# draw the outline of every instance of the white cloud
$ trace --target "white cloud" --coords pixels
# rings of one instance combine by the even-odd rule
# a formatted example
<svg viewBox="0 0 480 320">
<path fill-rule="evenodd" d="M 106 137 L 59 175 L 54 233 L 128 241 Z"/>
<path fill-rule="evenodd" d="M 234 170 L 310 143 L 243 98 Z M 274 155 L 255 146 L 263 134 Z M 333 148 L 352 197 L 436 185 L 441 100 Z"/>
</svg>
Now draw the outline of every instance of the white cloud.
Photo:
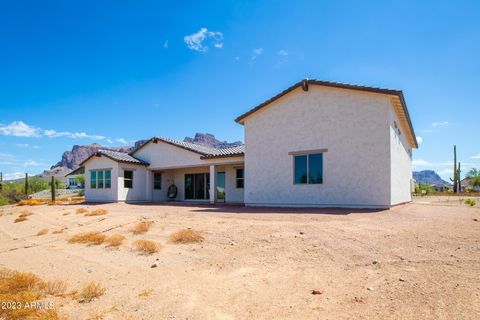
<svg viewBox="0 0 480 320">
<path fill-rule="evenodd" d="M 124 139 L 122 138 L 119 138 L 115 140 L 118 142 L 126 145 L 127 144 L 129 143 Z"/>
<path fill-rule="evenodd" d="M 15 163 L 8 161 L 0 161 L 0 165 L 12 165 Z"/>
<path fill-rule="evenodd" d="M 209 49 L 208 44 L 204 43 L 208 41 L 211 45 L 212 43 L 215 48 L 222 48 L 223 46 L 222 39 L 223 41 L 223 34 L 220 32 L 214 32 L 210 31 L 206 28 L 202 27 L 198 32 L 188 35 L 184 37 L 184 41 L 189 49 L 194 50 L 200 52 L 205 52 Z"/>
<path fill-rule="evenodd" d="M 288 56 L 288 52 L 285 50 L 283 49 L 278 51 L 278 55 L 283 56 Z"/>
<path fill-rule="evenodd" d="M 471 158 L 476 159 L 480 159 L 480 152 L 479 154 L 471 157 Z"/>
<path fill-rule="evenodd" d="M 252 51 L 251 59 L 254 60 L 259 56 L 263 54 L 264 50 L 263 48 L 254 48 Z"/>
<path fill-rule="evenodd" d="M 16 172 L 12 173 L 7 173 L 3 174 L 3 179 L 6 180 L 12 180 L 21 178 L 25 177 L 25 173 L 21 172 Z"/>
<path fill-rule="evenodd" d="M 44 164 L 40 163 L 39 163 L 33 160 L 29 160 L 25 161 L 23 165 L 26 167 L 37 166 L 41 166 Z"/>
<path fill-rule="evenodd" d="M 43 129 L 34 127 L 27 124 L 22 121 L 15 121 L 7 125 L 0 124 L 0 135 L 22 137 L 38 137 L 45 136 L 51 138 L 62 137 L 75 138 L 73 139 L 81 138 L 97 140 L 102 140 L 106 138 L 106 137 L 98 135 L 94 135 L 88 134 L 84 132 L 58 132 L 54 130 L 50 129 Z M 28 147 L 28 144 L 16 144 L 16 146 L 21 147 Z M 38 146 L 33 146 L 33 148 L 38 149 Z"/>
<path fill-rule="evenodd" d="M 169 42 L 170 41 L 166 40 L 163 45 L 163 48 L 168 48 L 169 44 Z"/>
<path fill-rule="evenodd" d="M 418 136 L 416 137 L 418 144 L 422 144 L 423 140 L 424 139 L 420 136 Z"/>
<path fill-rule="evenodd" d="M 102 140 L 106 138 L 104 136 L 87 134 L 84 132 L 58 132 L 54 130 L 44 130 L 43 132 L 45 136 L 50 137 L 48 138 L 65 137 L 72 138 L 74 139 L 83 138 L 95 140 Z"/>
<path fill-rule="evenodd" d="M 4 153 L 0 152 L 0 159 L 7 160 L 7 159 L 9 160 L 14 158 L 14 156 L 13 155 L 8 153 Z"/>
<path fill-rule="evenodd" d="M 112 140 L 108 138 L 109 139 L 106 139 L 107 142 L 111 144 L 114 142 Z"/>
<path fill-rule="evenodd" d="M 0 134 L 3 135 L 7 136 L 26 137 L 35 137 L 39 135 L 39 129 L 33 127 L 26 124 L 22 121 L 15 121 L 7 125 L 1 125 L 0 123 Z"/>
<path fill-rule="evenodd" d="M 432 123 L 432 126 L 437 127 L 441 126 L 445 126 L 449 125 L 448 121 L 444 121 L 442 122 L 436 122 Z"/>
<path fill-rule="evenodd" d="M 412 159 L 412 164 L 414 167 L 419 166 L 430 166 L 433 164 L 423 159 L 414 159 L 413 161 Z"/>
<path fill-rule="evenodd" d="M 20 148 L 27 148 L 29 145 L 25 143 L 24 144 L 21 143 L 17 144 L 14 145 Z"/>
</svg>

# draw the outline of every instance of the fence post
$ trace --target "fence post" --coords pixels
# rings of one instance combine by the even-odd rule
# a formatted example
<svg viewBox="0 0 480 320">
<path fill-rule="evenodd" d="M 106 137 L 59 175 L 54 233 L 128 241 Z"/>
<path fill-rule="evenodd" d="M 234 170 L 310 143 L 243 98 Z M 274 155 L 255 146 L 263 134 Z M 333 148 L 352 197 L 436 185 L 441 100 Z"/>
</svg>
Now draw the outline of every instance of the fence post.
<svg viewBox="0 0 480 320">
<path fill-rule="evenodd" d="M 28 173 L 25 173 L 25 195 L 28 199 Z"/>
<path fill-rule="evenodd" d="M 54 176 L 52 176 L 51 179 L 51 200 L 54 204 L 55 200 L 55 185 Z"/>
</svg>

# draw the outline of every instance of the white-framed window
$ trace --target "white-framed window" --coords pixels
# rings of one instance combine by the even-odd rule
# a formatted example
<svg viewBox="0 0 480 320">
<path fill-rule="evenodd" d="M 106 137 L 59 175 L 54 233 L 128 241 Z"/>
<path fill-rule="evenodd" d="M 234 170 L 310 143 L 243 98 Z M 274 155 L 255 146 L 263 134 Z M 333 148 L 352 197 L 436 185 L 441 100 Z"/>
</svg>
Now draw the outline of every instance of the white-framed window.
<svg viewBox="0 0 480 320">
<path fill-rule="evenodd" d="M 160 172 L 156 172 L 154 173 L 153 182 L 153 186 L 154 190 L 160 190 L 162 185 L 162 174 Z"/>
<path fill-rule="evenodd" d="M 109 169 L 100 169 L 98 170 L 91 170 L 90 173 L 90 188 L 93 189 L 107 189 L 111 188 L 111 170 Z"/>
<path fill-rule="evenodd" d="M 304 154 L 294 155 L 294 184 L 323 184 L 323 153 L 310 153 Z"/>
<path fill-rule="evenodd" d="M 133 188 L 133 174 L 134 174 L 133 170 L 124 170 L 124 188 Z"/>
<path fill-rule="evenodd" d="M 241 189 L 245 188 L 244 187 L 244 168 L 237 168 L 236 171 L 236 188 Z"/>
</svg>

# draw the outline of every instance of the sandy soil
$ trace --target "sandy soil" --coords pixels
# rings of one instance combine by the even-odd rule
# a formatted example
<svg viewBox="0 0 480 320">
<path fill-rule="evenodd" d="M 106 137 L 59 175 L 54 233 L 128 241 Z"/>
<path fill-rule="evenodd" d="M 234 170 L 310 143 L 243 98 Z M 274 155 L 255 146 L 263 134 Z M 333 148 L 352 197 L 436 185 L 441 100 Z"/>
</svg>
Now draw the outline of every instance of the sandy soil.
<svg viewBox="0 0 480 320">
<path fill-rule="evenodd" d="M 480 206 L 468 207 L 461 203 L 444 205 L 423 198 L 414 203 L 382 211 L 324 209 L 320 210 L 302 209 L 295 210 L 169 205 L 140 205 L 126 204 L 7 207 L 0 208 L 0 266 L 22 271 L 34 272 L 46 279 L 61 279 L 67 281 L 69 289 L 77 289 L 89 281 L 100 281 L 107 289 L 105 295 L 89 303 L 79 303 L 68 298 L 56 300 L 56 309 L 68 319 L 86 319 L 96 316 L 100 319 L 187 319 L 480 319 Z M 80 231 L 103 231 L 107 234 L 120 233 L 128 238 L 119 249 L 66 243 L 69 236 Z M 173 244 L 168 241 L 169 234 L 187 226 L 204 232 L 205 242 L 196 244 Z M 147 239 L 159 242 L 165 247 L 159 252 L 146 257 L 131 250 L 132 242 L 138 239 Z M 145 235 L 133 235 L 128 229 L 144 217 L 155 222 Z M 108 209 L 109 213 L 103 216 L 91 217 L 74 214 L 79 207 Z M 17 214 L 25 210 L 33 212 L 26 222 L 12 223 Z M 47 228 L 51 231 L 45 236 L 35 236 L 40 228 Z M 310 290 L 319 288 L 324 294 L 313 295 Z M 68 228 L 61 234 L 50 233 L 61 228 Z M 148 296 L 138 296 L 145 289 Z"/>
</svg>

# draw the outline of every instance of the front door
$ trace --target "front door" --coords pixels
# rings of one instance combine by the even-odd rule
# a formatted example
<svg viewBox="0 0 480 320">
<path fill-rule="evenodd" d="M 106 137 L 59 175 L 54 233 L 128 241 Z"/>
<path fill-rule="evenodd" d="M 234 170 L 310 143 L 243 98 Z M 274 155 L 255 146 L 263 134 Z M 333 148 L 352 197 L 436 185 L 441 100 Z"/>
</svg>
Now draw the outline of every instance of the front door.
<svg viewBox="0 0 480 320">
<path fill-rule="evenodd" d="M 225 202 L 225 172 L 218 172 L 217 175 L 217 185 L 216 189 L 217 195 L 217 201 L 220 202 Z"/>
</svg>

